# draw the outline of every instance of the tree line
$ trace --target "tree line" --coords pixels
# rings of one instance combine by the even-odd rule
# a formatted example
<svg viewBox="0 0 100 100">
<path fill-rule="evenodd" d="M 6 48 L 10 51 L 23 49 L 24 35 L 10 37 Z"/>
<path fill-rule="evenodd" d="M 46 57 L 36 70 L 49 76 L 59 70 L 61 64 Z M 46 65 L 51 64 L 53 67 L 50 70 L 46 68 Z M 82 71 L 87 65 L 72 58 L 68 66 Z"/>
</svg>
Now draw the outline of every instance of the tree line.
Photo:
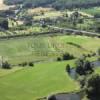
<svg viewBox="0 0 100 100">
<path fill-rule="evenodd" d="M 22 4 L 23 3 L 25 7 L 34 7 L 43 6 L 47 6 L 49 4 L 53 7 L 57 9 L 66 8 L 72 8 L 70 9 L 75 8 L 83 8 L 81 7 L 86 8 L 97 6 L 99 6 L 100 5 L 100 1 L 98 0 L 5 0 L 4 3 L 8 4 L 6 5 L 18 4 Z"/>
<path fill-rule="evenodd" d="M 1 16 L 0 21 L 0 28 L 7 30 L 9 29 L 9 25 L 7 24 L 9 24 L 7 19 L 6 18 L 2 18 Z"/>
</svg>

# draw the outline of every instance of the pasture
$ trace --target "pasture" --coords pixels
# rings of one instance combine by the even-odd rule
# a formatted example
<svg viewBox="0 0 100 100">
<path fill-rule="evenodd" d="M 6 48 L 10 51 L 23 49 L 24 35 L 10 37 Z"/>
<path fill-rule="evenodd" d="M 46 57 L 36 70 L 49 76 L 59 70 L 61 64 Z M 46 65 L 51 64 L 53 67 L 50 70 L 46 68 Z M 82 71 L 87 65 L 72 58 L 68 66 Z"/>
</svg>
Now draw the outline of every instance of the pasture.
<svg viewBox="0 0 100 100">
<path fill-rule="evenodd" d="M 71 11 L 67 9 L 65 10 L 60 10 L 58 11 L 53 8 L 44 8 L 40 7 L 36 8 L 26 9 L 22 7 L 22 9 L 18 15 L 16 15 L 18 19 L 18 20 L 9 19 L 8 22 L 9 30 L 5 30 L 1 28 L 0 35 L 0 36 L 4 36 L 28 34 L 32 34 L 31 36 L 11 38 L 9 40 L 8 37 L 0 40 L 0 63 L 2 60 L 2 62 L 7 60 L 10 65 L 11 63 L 11 69 L 4 69 L 0 67 L 0 100 L 36 100 L 43 97 L 48 96 L 52 94 L 67 92 L 71 92 L 80 91 L 80 85 L 77 80 L 72 79 L 68 74 L 67 72 L 66 65 L 70 64 L 71 68 L 76 66 L 75 65 L 75 61 L 77 57 L 77 59 L 80 57 L 84 54 L 90 56 L 97 52 L 100 47 L 100 38 L 75 35 L 65 35 L 61 33 L 55 34 L 52 33 L 53 30 L 51 30 L 47 27 L 44 26 L 46 25 L 41 25 L 42 22 L 41 19 L 46 19 L 49 26 L 49 24 L 61 27 L 70 28 L 95 32 L 95 20 L 91 19 L 95 14 L 99 14 L 100 12 L 100 8 L 98 7 L 91 8 L 87 9 L 82 9 L 78 11 L 80 15 L 79 17 L 76 16 L 79 16 L 73 13 L 74 11 L 75 10 Z M 60 61 L 57 62 L 57 60 L 63 58 L 63 55 L 67 53 L 75 57 L 75 60 Z M 0 10 L 3 10 L 11 8 L 9 7 L 14 7 L 14 5 L 10 6 L 5 5 L 2 0 L 0 2 Z M 95 61 L 100 56 L 91 56 L 93 57 L 88 57 L 87 60 L 91 61 Z M 100 73 L 100 68 L 95 69 L 95 73 Z M 42 33 L 48 32 L 49 31 L 53 34 L 51 35 L 48 34 L 44 35 Z M 33 35 L 34 34 L 36 34 L 40 33 L 43 35 Z M 34 66 L 31 66 L 30 63 L 34 64 Z M 23 64 L 27 64 L 24 67 Z M 49 18 L 50 20 L 52 22 L 49 22 Z M 78 18 L 75 19 L 75 16 Z M 27 22 L 29 22 L 29 26 Z M 21 21 L 23 19 L 25 20 Z M 24 19 L 25 16 L 26 18 Z"/>
<path fill-rule="evenodd" d="M 64 14 L 60 11 L 48 11 L 50 12 L 46 12 L 42 15 L 34 16 L 34 20 L 46 19 L 47 18 L 53 19 L 58 17 L 62 17 L 63 15 Z"/>
<path fill-rule="evenodd" d="M 99 41 L 100 43 L 100 39 L 96 38 L 94 38 L 83 36 L 51 36 L 53 37 L 47 36 L 41 36 L 43 37 L 37 36 L 39 37 L 32 37 L 15 39 L 5 40 L 1 40 L 0 43 L 0 56 L 2 56 L 10 62 L 10 63 L 15 64 L 26 61 L 32 61 L 47 60 L 53 58 L 51 59 L 56 59 L 57 57 L 62 55 L 63 54 L 67 52 L 74 55 L 75 57 L 79 57 L 83 54 L 91 54 L 92 52 L 96 52 L 100 46 Z"/>
<path fill-rule="evenodd" d="M 94 8 L 82 9 L 82 11 L 92 15 L 99 14 L 100 14 L 100 7 L 92 7 Z"/>
<path fill-rule="evenodd" d="M 68 92 L 75 91 L 79 90 L 79 86 L 77 82 L 76 82 L 72 79 L 69 76 L 65 70 L 67 64 L 71 64 L 71 66 L 74 66 L 74 61 L 70 61 L 66 62 L 60 62 L 46 63 L 34 64 L 36 65 L 32 68 L 27 67 L 22 69 L 16 70 L 18 71 L 13 71 L 10 73 L 7 72 L 10 70 L 6 70 L 6 72 L 9 74 L 3 75 L 0 78 L 0 100 L 37 100 L 35 99 L 39 98 L 50 95 L 50 94 L 62 92 Z M 0 68 L 0 75 L 2 74 L 2 70 Z"/>
</svg>

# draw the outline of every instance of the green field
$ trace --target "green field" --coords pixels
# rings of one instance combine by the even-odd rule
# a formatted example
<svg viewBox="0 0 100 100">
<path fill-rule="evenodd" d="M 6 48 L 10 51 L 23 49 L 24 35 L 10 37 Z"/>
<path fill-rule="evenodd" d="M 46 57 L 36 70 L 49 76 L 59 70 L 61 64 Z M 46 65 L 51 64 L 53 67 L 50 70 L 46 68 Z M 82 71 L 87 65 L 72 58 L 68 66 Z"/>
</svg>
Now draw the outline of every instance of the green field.
<svg viewBox="0 0 100 100">
<path fill-rule="evenodd" d="M 0 37 L 3 36 L 16 36 L 16 37 L 8 39 L 0 39 L 0 100 L 40 100 L 39 98 L 47 97 L 57 93 L 75 93 L 79 91 L 85 91 L 86 85 L 83 90 L 80 85 L 83 85 L 82 82 L 87 84 L 87 80 L 90 75 L 88 70 L 91 67 L 87 68 L 89 64 L 86 60 L 91 62 L 96 61 L 100 58 L 99 54 L 100 44 L 100 38 L 94 37 L 88 37 L 84 35 L 76 35 L 77 32 L 69 33 L 72 35 L 64 35 L 65 33 L 60 28 L 69 28 L 77 30 L 83 30 L 89 32 L 99 33 L 98 28 L 99 30 L 99 23 L 96 23 L 100 20 L 94 17 L 99 16 L 100 12 L 100 7 L 91 7 L 96 3 L 100 4 L 100 0 L 1 0 L 8 4 L 13 4 L 17 7 L 9 9 L 7 12 L 0 12 L 0 13 L 4 18 L 1 17 L 0 27 Z M 71 77 L 74 71 L 79 72 L 82 65 L 82 69 L 86 75 L 86 81 L 82 75 L 82 77 L 77 74 L 77 79 Z M 72 57 L 73 55 L 74 60 L 64 60 L 67 53 Z M 52 29 L 53 26 L 58 27 L 60 31 L 57 34 L 52 32 L 57 29 Z M 94 74 L 100 74 L 100 67 L 94 69 Z M 9 29 L 4 31 L 5 27 L 6 21 L 2 21 L 5 19 L 8 20 L 8 25 Z M 82 55 L 87 55 L 85 60 L 83 56 Z M 40 6 L 48 7 L 50 8 L 43 8 Z M 7 66 L 12 69 L 7 69 L 6 65 Z M 67 68 L 69 64 L 71 68 Z M 49 34 L 45 34 L 46 31 Z M 25 36 L 29 34 L 31 36 Z M 84 60 L 82 62 L 82 56 Z M 81 61 L 78 61 L 79 57 Z M 76 6 L 79 7 L 80 8 L 76 8 Z M 87 95 L 83 93 L 83 95 Z M 48 26 L 51 25 L 51 29 L 50 26 Z M 61 60 L 62 61 L 56 61 Z M 33 64 L 33 66 L 30 65 Z M 77 60 L 77 64 L 76 63 Z"/>
<path fill-rule="evenodd" d="M 10 61 L 12 63 L 16 63 L 26 61 L 43 60 L 49 59 L 52 58 L 57 58 L 57 56 L 61 56 L 63 53 L 70 52 L 68 53 L 72 54 L 77 57 L 81 56 L 83 54 L 87 54 L 92 52 L 96 52 L 100 46 L 99 41 L 100 43 L 100 39 L 96 38 L 92 38 L 83 36 L 55 36 L 51 37 L 49 36 L 41 37 L 37 36 L 39 37 L 33 37 L 18 39 L 5 40 L 1 40 L 0 43 L 0 56 L 2 56 L 6 59 Z M 75 45 L 73 45 L 69 44 L 70 42 L 76 44 Z M 80 46 L 78 47 L 76 46 Z"/>
<path fill-rule="evenodd" d="M 92 7 L 94 8 L 82 9 L 82 11 L 92 15 L 99 14 L 100 14 L 100 7 Z"/>
<path fill-rule="evenodd" d="M 35 64 L 35 67 L 31 68 L 27 67 L 22 69 L 18 69 L 17 71 L 13 71 L 9 73 L 8 72 L 10 70 L 4 70 L 6 71 L 4 72 L 9 74 L 3 75 L 2 75 L 2 71 L 4 71 L 0 69 L 0 77 L 1 75 L 0 80 L 0 100 L 36 100 L 36 98 L 38 98 L 50 95 L 50 94 L 62 92 L 70 92 L 75 90 L 79 90 L 79 86 L 78 83 L 77 83 L 69 77 L 65 70 L 66 66 L 68 63 L 74 66 L 74 61 L 69 61 L 67 62 L 61 62 L 45 63 Z"/>
<path fill-rule="evenodd" d="M 34 19 L 35 20 L 45 19 L 48 18 L 53 19 L 58 17 L 62 17 L 63 15 L 64 14 L 60 11 L 48 11 L 50 12 L 45 12 L 44 15 L 35 16 Z"/>
</svg>

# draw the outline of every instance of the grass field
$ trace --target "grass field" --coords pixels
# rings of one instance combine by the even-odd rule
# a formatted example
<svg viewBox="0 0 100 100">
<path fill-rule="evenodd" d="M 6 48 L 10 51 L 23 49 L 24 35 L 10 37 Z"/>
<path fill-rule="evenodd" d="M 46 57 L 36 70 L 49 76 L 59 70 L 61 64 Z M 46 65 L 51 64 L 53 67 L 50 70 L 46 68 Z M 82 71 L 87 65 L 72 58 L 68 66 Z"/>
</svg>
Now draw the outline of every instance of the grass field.
<svg viewBox="0 0 100 100">
<path fill-rule="evenodd" d="M 24 68 L 20 67 L 13 67 L 12 69 L 8 70 L 4 69 L 0 69 L 0 78 L 7 75 L 11 73 L 14 73 Z"/>
<path fill-rule="evenodd" d="M 59 11 L 48 11 L 50 12 L 45 12 L 44 15 L 34 16 L 34 20 L 38 20 L 48 18 L 53 19 L 58 17 L 62 17 L 63 15 L 63 13 Z"/>
<path fill-rule="evenodd" d="M 53 8 L 49 8 L 37 7 L 38 8 L 28 9 L 28 11 L 27 11 L 29 15 L 32 14 L 38 14 L 36 13 L 40 14 L 41 12 L 45 13 L 46 12 L 54 11 L 54 9 Z"/>
<path fill-rule="evenodd" d="M 95 71 L 96 74 L 100 74 L 100 67 L 98 67 Z"/>
<path fill-rule="evenodd" d="M 78 83 L 77 83 L 69 77 L 65 70 L 66 64 L 70 63 L 73 67 L 74 65 L 74 61 L 70 61 L 66 62 L 62 62 L 44 63 L 36 64 L 34 68 L 27 68 L 21 69 L 17 71 L 13 72 L 9 74 L 9 73 L 3 76 L 1 72 L 3 71 L 0 68 L 0 75 L 2 75 L 2 77 L 0 77 L 0 100 L 36 100 L 36 98 L 38 98 L 50 95 L 50 94 L 62 92 L 70 92 L 75 90 L 79 90 L 79 86 Z M 5 73 L 8 72 L 7 69 Z"/>
<path fill-rule="evenodd" d="M 94 8 L 82 9 L 82 11 L 92 15 L 99 14 L 100 14 L 100 7 L 92 7 Z"/>
<path fill-rule="evenodd" d="M 39 37 L 33 37 L 32 39 L 32 37 L 20 39 L 15 39 L 0 41 L 0 56 L 2 56 L 7 59 L 11 62 L 16 63 L 23 61 L 27 61 L 30 60 L 32 61 L 37 60 L 41 60 L 49 58 L 57 58 L 55 57 L 60 56 L 64 53 L 68 52 L 72 54 L 77 57 L 81 56 L 82 54 L 86 54 L 92 52 L 96 52 L 100 46 L 99 41 L 100 43 L 100 39 L 96 38 L 92 38 L 83 36 L 57 36 L 51 37 L 47 36 L 45 37 L 41 37 L 37 36 Z M 68 43 L 74 43 L 75 45 L 72 45 Z M 80 47 L 77 47 L 78 45 Z M 75 46 L 76 44 L 77 46 Z"/>
</svg>

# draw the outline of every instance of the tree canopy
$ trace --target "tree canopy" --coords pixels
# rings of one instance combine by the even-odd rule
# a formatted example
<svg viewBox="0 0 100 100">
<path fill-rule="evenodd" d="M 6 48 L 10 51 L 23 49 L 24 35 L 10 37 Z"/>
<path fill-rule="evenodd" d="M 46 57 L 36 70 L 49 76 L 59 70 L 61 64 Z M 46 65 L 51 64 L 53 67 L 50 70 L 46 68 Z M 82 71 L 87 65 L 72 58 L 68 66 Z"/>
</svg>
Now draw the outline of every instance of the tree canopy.
<svg viewBox="0 0 100 100">
<path fill-rule="evenodd" d="M 34 6 L 45 6 L 49 4 L 53 6 L 54 7 L 59 9 L 60 8 L 67 8 L 82 7 L 86 7 L 84 8 L 94 6 L 99 6 L 100 4 L 100 0 L 5 0 L 5 3 L 9 5 L 13 4 L 17 4 L 24 3 L 25 4 L 30 3 Z"/>
</svg>

